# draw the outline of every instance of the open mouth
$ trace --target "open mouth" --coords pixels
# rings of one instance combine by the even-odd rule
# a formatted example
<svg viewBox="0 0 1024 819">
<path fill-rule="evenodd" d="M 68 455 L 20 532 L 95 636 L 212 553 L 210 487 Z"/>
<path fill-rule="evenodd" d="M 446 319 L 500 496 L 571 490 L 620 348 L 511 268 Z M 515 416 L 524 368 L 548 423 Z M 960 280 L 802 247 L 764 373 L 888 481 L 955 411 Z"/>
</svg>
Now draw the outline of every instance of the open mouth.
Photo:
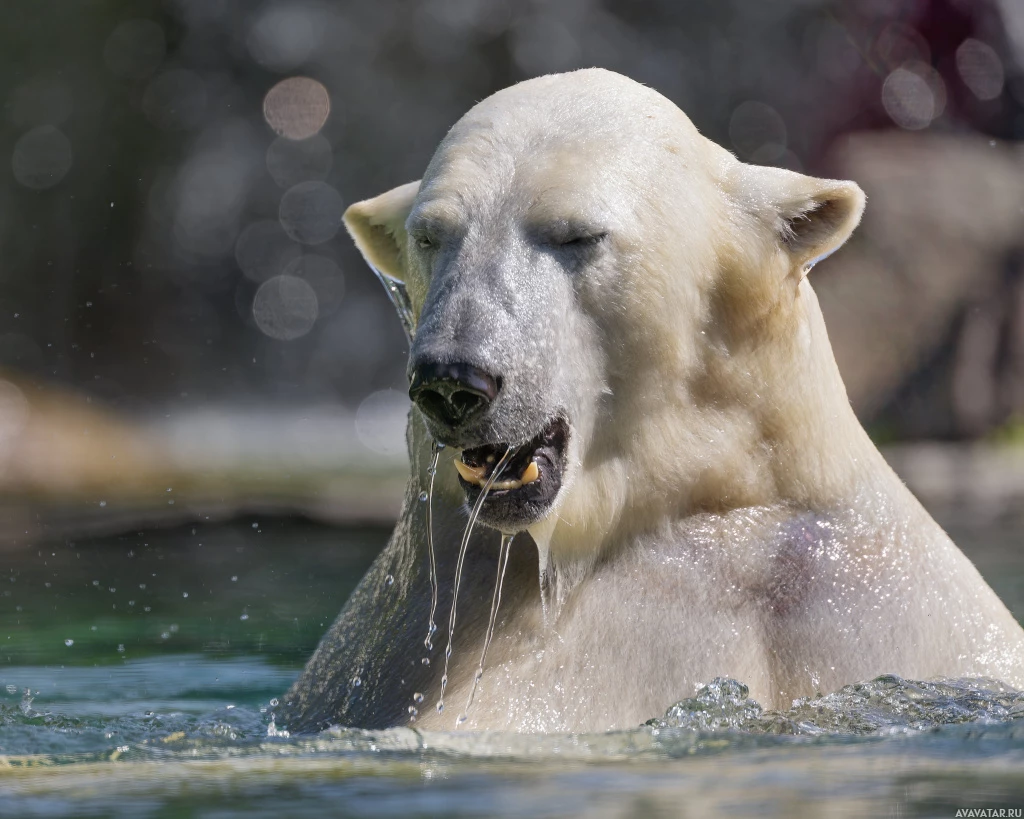
<svg viewBox="0 0 1024 819">
<path fill-rule="evenodd" d="M 568 424 L 560 417 L 548 423 L 531 441 L 513 449 L 504 467 L 496 477 L 481 510 L 481 517 L 486 523 L 501 527 L 526 526 L 542 517 L 550 507 L 561 488 L 565 467 L 565 455 L 568 442 Z M 503 442 L 463 450 L 461 457 L 453 461 L 470 504 L 474 504 L 509 446 Z"/>
</svg>

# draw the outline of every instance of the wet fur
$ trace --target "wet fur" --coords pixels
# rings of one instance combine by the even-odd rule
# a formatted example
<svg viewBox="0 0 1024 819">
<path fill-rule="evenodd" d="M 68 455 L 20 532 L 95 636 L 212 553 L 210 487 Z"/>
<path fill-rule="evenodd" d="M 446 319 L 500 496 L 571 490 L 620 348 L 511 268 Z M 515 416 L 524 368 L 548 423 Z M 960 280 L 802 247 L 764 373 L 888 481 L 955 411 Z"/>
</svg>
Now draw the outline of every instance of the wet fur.
<svg viewBox="0 0 1024 819">
<path fill-rule="evenodd" d="M 528 439 L 553 413 L 566 412 L 572 428 L 567 477 L 555 509 L 516 539 L 495 639 L 469 727 L 556 731 L 627 728 L 656 715 L 716 675 L 740 678 L 767 707 L 889 672 L 912 678 L 983 675 L 1024 686 L 1024 633 L 971 565 L 890 470 L 851 412 L 806 269 L 842 244 L 859 221 L 864 199 L 856 185 L 745 165 L 699 135 L 680 110 L 654 92 L 611 73 L 594 70 L 532 80 L 498 93 L 473 109 L 445 138 L 421 182 L 351 207 L 346 223 L 368 261 L 406 281 L 419 321 L 410 361 L 426 354 L 469 361 L 506 377 L 502 397 L 477 427 L 461 432 L 455 447 Z M 334 722 L 372 727 L 405 723 L 414 690 L 435 702 L 440 664 L 420 665 L 429 599 L 420 492 L 432 434 L 415 409 L 409 425 L 414 475 L 395 535 L 288 696 L 290 723 L 308 729 Z M 448 700 L 462 705 L 475 669 L 495 575 L 498 534 L 479 531 L 469 549 Z M 575 266 L 536 237 L 567 217 L 609 228 L 609 242 Z M 450 467 L 442 463 L 438 493 L 440 578 L 450 584 L 463 501 Z M 419 726 L 451 729 L 456 714 L 421 709 Z M 538 588 L 540 570 L 548 574 L 552 610 L 545 627 Z M 428 253 L 416 243 L 425 230 L 440 238 Z M 446 585 L 439 609 L 442 624 L 451 598 Z"/>
</svg>

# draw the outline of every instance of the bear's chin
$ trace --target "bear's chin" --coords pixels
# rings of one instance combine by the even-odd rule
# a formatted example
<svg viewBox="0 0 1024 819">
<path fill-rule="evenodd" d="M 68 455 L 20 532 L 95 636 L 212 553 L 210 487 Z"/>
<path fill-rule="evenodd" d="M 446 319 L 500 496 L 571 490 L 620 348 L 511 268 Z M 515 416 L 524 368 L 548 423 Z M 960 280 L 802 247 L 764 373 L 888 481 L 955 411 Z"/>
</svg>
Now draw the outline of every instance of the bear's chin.
<svg viewBox="0 0 1024 819">
<path fill-rule="evenodd" d="M 566 468 L 566 455 L 569 438 L 569 424 L 562 418 L 555 418 L 527 443 L 515 448 L 498 480 L 488 493 L 480 509 L 478 521 L 505 532 L 520 531 L 542 520 L 551 510 L 561 490 Z M 475 507 L 483 490 L 482 484 L 509 447 L 506 443 L 497 443 L 462 450 L 461 461 L 472 468 L 485 471 L 479 482 L 469 482 L 460 473 L 459 482 L 470 508 Z M 529 474 L 534 464 L 536 468 L 536 478 L 512 488 L 501 488 L 504 482 L 519 483 L 518 478 Z"/>
</svg>

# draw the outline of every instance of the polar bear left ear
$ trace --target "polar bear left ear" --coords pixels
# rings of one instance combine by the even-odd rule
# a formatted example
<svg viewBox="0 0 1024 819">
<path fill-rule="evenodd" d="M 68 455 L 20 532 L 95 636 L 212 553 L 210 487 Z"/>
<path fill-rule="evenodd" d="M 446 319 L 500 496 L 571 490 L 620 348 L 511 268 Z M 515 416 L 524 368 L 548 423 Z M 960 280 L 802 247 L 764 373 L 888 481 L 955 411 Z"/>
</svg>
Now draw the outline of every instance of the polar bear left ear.
<svg viewBox="0 0 1024 819">
<path fill-rule="evenodd" d="M 353 204 L 344 212 L 343 221 L 355 244 L 369 265 L 393 279 L 404 282 L 406 277 L 404 257 L 408 238 L 405 225 L 421 183 L 417 181 L 397 187 L 376 197 Z"/>
<path fill-rule="evenodd" d="M 783 169 L 760 166 L 741 165 L 743 181 L 734 187 L 734 195 L 741 199 L 746 208 L 771 228 L 777 239 L 793 259 L 794 267 L 803 273 L 838 249 L 849 237 L 858 224 L 865 206 L 865 194 L 855 182 L 814 178 Z"/>
</svg>

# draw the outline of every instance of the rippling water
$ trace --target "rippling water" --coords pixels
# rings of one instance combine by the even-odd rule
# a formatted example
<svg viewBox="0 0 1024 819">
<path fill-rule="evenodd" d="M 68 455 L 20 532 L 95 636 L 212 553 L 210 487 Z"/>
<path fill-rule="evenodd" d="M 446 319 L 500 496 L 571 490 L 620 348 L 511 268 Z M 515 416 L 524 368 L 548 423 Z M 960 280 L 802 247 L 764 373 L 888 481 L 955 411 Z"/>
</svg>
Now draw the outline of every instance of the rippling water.
<svg viewBox="0 0 1024 819">
<path fill-rule="evenodd" d="M 335 730 L 311 737 L 279 736 L 266 713 L 272 699 L 286 689 L 319 635 L 321 618 L 330 617 L 386 533 L 333 531 L 294 523 L 242 524 L 47 545 L 27 544 L 0 557 L 9 571 L 0 612 L 0 640 L 10 646 L 0 673 L 0 815 L 25 816 L 609 816 L 659 815 L 856 816 L 955 816 L 957 808 L 1024 808 L 1024 695 L 981 679 L 923 683 L 884 677 L 796 703 L 787 712 L 765 712 L 737 681 L 719 680 L 632 731 L 586 736 L 524 736 L 493 733 Z M 1024 558 L 1013 530 L 974 531 L 974 558 L 1019 617 L 1024 603 Z"/>
</svg>

